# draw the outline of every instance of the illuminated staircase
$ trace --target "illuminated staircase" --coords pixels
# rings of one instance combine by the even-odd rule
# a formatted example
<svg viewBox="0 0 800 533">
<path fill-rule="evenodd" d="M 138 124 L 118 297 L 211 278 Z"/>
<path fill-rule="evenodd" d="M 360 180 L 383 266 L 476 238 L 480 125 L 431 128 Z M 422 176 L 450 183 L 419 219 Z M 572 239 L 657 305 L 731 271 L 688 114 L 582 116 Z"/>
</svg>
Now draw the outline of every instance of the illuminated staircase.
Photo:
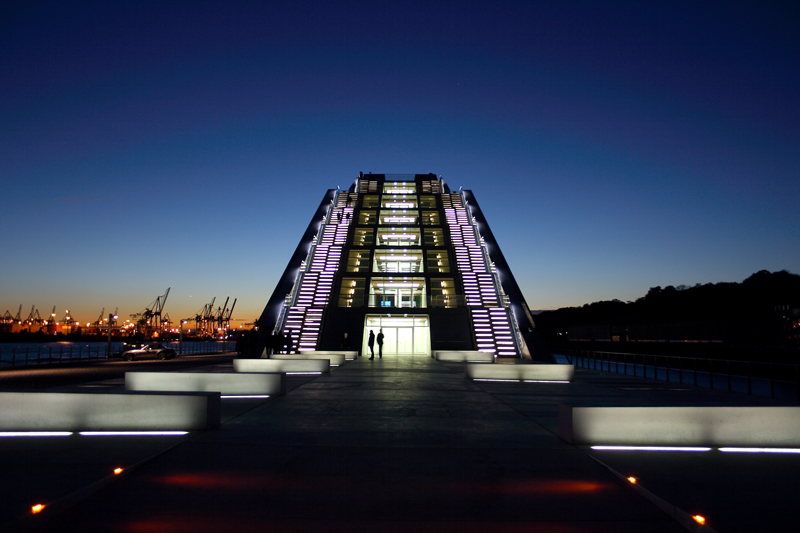
<svg viewBox="0 0 800 533">
<path fill-rule="evenodd" d="M 445 217 L 450 233 L 456 256 L 456 264 L 463 280 L 466 302 L 469 307 L 474 330 L 479 351 L 492 352 L 499 357 L 520 357 L 519 344 L 515 340 L 514 318 L 478 229 L 474 221 L 465 207 L 465 203 L 460 193 L 442 194 Z"/>
</svg>

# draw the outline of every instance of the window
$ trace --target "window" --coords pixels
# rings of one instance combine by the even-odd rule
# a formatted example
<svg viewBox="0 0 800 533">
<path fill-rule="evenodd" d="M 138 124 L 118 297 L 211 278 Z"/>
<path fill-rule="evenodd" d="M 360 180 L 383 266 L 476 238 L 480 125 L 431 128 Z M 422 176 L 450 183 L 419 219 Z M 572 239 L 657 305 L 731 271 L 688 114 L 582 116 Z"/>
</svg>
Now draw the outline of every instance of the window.
<svg viewBox="0 0 800 533">
<path fill-rule="evenodd" d="M 420 198 L 420 207 L 424 209 L 436 209 L 437 205 L 436 204 L 436 197 L 431 195 L 421 195 Z"/>
<path fill-rule="evenodd" d="M 362 208 L 377 208 L 379 204 L 379 197 L 376 195 L 364 195 L 362 201 Z"/>
<path fill-rule="evenodd" d="M 384 184 L 383 193 L 386 194 L 397 195 L 416 194 L 416 186 L 415 182 L 400 182 L 397 181 L 393 182 L 385 182 Z"/>
<path fill-rule="evenodd" d="M 425 294 L 425 278 L 391 276 L 373 278 L 370 282 L 369 307 L 396 308 L 411 308 L 426 307 Z"/>
<path fill-rule="evenodd" d="M 426 262 L 427 272 L 434 273 L 445 273 L 450 272 L 449 258 L 446 250 L 430 250 L 426 252 Z"/>
<path fill-rule="evenodd" d="M 376 249 L 373 271 L 378 272 L 422 272 L 422 253 L 421 249 L 408 248 Z"/>
<path fill-rule="evenodd" d="M 418 203 L 415 196 L 408 197 L 405 195 L 384 195 L 380 205 L 385 209 L 417 209 Z"/>
<path fill-rule="evenodd" d="M 366 278 L 343 278 L 340 289 L 339 296 L 339 307 L 360 307 L 364 305 L 364 299 L 366 283 Z"/>
<path fill-rule="evenodd" d="M 374 243 L 374 229 L 370 228 L 356 228 L 354 234 L 353 245 L 362 247 L 367 246 L 372 246 Z"/>
<path fill-rule="evenodd" d="M 421 223 L 424 225 L 440 225 L 440 217 L 438 211 L 422 211 Z"/>
<path fill-rule="evenodd" d="M 369 268 L 370 251 L 366 250 L 350 250 L 347 261 L 346 272 L 368 272 Z"/>
<path fill-rule="evenodd" d="M 427 246 L 444 246 L 445 244 L 443 232 L 442 228 L 424 228 L 424 244 Z"/>
<path fill-rule="evenodd" d="M 457 303 L 458 299 L 455 293 L 453 278 L 432 278 L 430 288 L 430 303 L 432 307 L 457 307 Z"/>
<path fill-rule="evenodd" d="M 420 229 L 406 226 L 399 227 L 380 227 L 378 230 L 378 246 L 409 246 L 418 245 L 420 241 Z"/>
<path fill-rule="evenodd" d="M 382 210 L 380 213 L 380 224 L 388 225 L 389 224 L 395 225 L 400 224 L 418 224 L 418 213 L 416 210 L 398 209 L 393 209 L 391 210 Z"/>
<path fill-rule="evenodd" d="M 377 216 L 376 211 L 367 211 L 363 210 L 359 212 L 358 219 L 358 225 L 369 225 L 377 223 Z"/>
</svg>

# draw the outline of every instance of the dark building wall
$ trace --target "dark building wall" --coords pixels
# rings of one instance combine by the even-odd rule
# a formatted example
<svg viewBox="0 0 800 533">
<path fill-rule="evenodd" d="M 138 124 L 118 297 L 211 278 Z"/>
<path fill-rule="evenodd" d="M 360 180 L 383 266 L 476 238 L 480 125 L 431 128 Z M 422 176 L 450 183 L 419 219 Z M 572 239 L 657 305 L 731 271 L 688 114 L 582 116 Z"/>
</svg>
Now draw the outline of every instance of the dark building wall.
<svg viewBox="0 0 800 533">
<path fill-rule="evenodd" d="M 262 353 L 266 340 L 266 336 L 272 333 L 281 312 L 286 295 L 290 293 L 294 284 L 302 262 L 306 257 L 309 251 L 314 237 L 319 230 L 323 217 L 326 213 L 331 202 L 335 197 L 336 189 L 331 189 L 327 191 L 301 239 L 284 272 L 263 311 L 258 321 L 258 354 Z"/>
</svg>

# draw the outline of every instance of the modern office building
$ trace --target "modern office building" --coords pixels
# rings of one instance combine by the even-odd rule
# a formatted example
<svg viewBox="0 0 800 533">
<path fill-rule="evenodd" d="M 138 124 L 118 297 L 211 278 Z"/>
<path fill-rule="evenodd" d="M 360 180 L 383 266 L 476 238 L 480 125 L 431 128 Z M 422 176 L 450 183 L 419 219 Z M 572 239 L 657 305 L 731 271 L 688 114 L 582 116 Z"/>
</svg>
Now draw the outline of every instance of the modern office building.
<svg viewBox="0 0 800 533">
<path fill-rule="evenodd" d="M 325 195 L 258 322 L 262 347 L 268 334 L 290 333 L 296 350 L 340 350 L 346 332 L 351 349 L 366 353 L 369 331 L 384 331 L 384 355 L 429 355 L 434 350 L 480 350 L 494 353 L 498 357 L 522 357 L 550 361 L 551 357 L 538 335 L 527 305 L 471 191 L 451 191 L 442 179 L 432 174 L 403 175 L 361 174 L 348 190 L 330 189 Z"/>
</svg>

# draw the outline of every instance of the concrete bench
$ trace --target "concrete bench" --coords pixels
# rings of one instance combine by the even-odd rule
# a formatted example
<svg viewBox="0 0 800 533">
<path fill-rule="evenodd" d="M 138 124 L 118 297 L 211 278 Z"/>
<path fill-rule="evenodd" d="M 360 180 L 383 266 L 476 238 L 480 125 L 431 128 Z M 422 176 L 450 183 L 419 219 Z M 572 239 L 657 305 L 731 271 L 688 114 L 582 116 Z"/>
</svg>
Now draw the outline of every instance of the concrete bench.
<svg viewBox="0 0 800 533">
<path fill-rule="evenodd" d="M 1 392 L 0 397 L 0 431 L 130 431 L 203 430 L 220 426 L 220 394 L 215 392 L 176 393 L 172 392 L 98 393 L 39 392 Z"/>
<path fill-rule="evenodd" d="M 302 354 L 311 354 L 309 355 L 317 354 L 321 355 L 340 354 L 344 355 L 346 360 L 355 360 L 358 356 L 358 351 L 350 351 L 340 350 L 336 351 L 304 350 L 300 350 L 299 353 Z"/>
<path fill-rule="evenodd" d="M 283 395 L 286 391 L 285 375 L 280 373 L 245 373 L 241 372 L 225 373 L 186 373 L 152 372 L 125 372 L 125 389 L 133 391 L 188 391 L 211 392 L 216 391 L 223 395 Z"/>
<path fill-rule="evenodd" d="M 330 359 L 234 359 L 233 364 L 233 368 L 235 372 L 272 372 L 295 373 L 308 373 L 312 372 L 327 373 L 330 371 Z"/>
<path fill-rule="evenodd" d="M 327 354 L 309 353 L 298 353 L 294 354 L 274 354 L 270 355 L 270 359 L 280 360 L 291 359 L 302 359 L 317 360 L 324 359 L 329 360 L 331 366 L 338 366 L 344 364 L 346 360 L 344 354 L 338 353 Z"/>
<path fill-rule="evenodd" d="M 800 407 L 784 406 L 764 407 L 575 407 L 561 404 L 560 409 L 559 430 L 562 438 L 574 444 L 648 446 L 779 447 L 800 447 Z"/>
<path fill-rule="evenodd" d="M 432 355 L 437 361 L 458 362 L 477 362 L 494 363 L 495 359 L 494 354 L 490 352 L 459 350 L 435 350 Z"/>
<path fill-rule="evenodd" d="M 521 364 L 475 364 L 467 363 L 466 368 L 466 379 L 489 379 L 531 381 L 572 381 L 574 374 L 574 365 L 519 363 Z"/>
</svg>

